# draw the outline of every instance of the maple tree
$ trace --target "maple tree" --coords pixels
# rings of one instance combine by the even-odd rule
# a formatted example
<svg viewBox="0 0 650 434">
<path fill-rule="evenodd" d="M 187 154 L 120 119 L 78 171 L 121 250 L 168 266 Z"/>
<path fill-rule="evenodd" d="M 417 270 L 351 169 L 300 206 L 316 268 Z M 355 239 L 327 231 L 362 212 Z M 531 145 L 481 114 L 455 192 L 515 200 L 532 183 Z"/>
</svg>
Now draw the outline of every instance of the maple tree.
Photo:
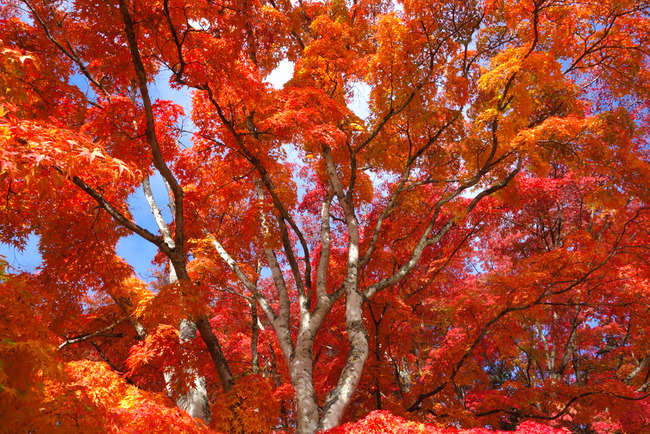
<svg viewBox="0 0 650 434">
<path fill-rule="evenodd" d="M 22 249 L 31 233 L 38 235 L 42 263 L 35 272 L 14 272 L 1 263 L 0 417 L 8 430 L 79 429 L 250 432 L 327 430 L 379 410 L 434 424 L 433 433 L 453 425 L 473 432 L 500 429 L 550 433 L 565 428 L 577 432 L 641 432 L 650 425 L 650 343 L 647 338 L 649 221 L 650 5 L 646 0 L 469 0 L 419 1 L 160 0 L 75 1 L 11 0 L 0 5 L 0 241 Z M 115 250 L 121 238 L 133 234 L 157 248 L 155 280 L 144 282 Z M 420 432 L 430 428 L 379 412 L 350 429 L 380 432 L 387 423 Z M 173 88 L 192 97 L 190 108 L 153 97 L 152 86 L 166 73 Z M 286 61 L 293 63 L 293 77 L 281 87 L 272 87 L 267 77 Z M 145 226 L 134 217 L 138 207 L 151 210 L 156 230 Z M 162 180 L 169 201 L 163 206 L 150 178 Z M 365 92 L 367 108 L 353 111 Z M 143 204 L 128 199 L 141 188 Z M 190 135 L 181 125 L 191 118 Z"/>
</svg>

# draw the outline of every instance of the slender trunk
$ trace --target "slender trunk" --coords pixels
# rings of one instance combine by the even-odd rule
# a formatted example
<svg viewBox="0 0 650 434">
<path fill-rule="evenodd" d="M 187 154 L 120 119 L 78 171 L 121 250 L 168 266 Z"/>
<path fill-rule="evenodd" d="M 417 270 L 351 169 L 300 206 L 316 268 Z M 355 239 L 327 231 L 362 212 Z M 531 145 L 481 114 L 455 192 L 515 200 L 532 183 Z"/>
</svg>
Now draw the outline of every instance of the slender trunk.
<svg viewBox="0 0 650 434">
<path fill-rule="evenodd" d="M 206 386 L 205 378 L 197 373 L 193 373 L 194 383 L 186 394 L 178 397 L 176 401 L 177 406 L 186 412 L 192 417 L 200 419 L 209 424 L 211 418 Z M 195 324 L 187 320 L 182 320 L 179 329 L 179 338 L 181 342 L 191 340 L 195 338 L 197 329 Z"/>
<path fill-rule="evenodd" d="M 381 366 L 381 353 L 380 334 L 379 323 L 375 323 L 375 360 L 377 367 L 377 373 L 379 373 Z M 382 410 L 381 393 L 381 387 L 379 379 L 379 374 L 375 378 L 375 402 L 376 410 Z"/>
<path fill-rule="evenodd" d="M 275 388 L 279 387 L 282 383 L 282 380 L 279 374 L 277 367 L 276 355 L 272 345 L 270 342 L 268 344 L 270 352 L 270 360 L 268 361 L 269 367 L 270 372 L 268 372 L 265 365 L 265 375 L 269 373 L 273 379 Z"/>
<path fill-rule="evenodd" d="M 251 329 L 252 333 L 251 342 L 251 349 L 252 359 L 251 361 L 253 374 L 259 374 L 260 372 L 258 349 L 259 327 L 258 323 L 257 306 L 257 302 L 254 298 L 250 303 L 251 317 Z"/>
<path fill-rule="evenodd" d="M 131 302 L 125 297 L 116 296 L 113 291 L 109 291 L 109 295 L 124 314 L 128 316 L 128 320 L 133 327 L 139 340 L 145 340 L 147 333 L 145 327 L 137 320 L 133 314 L 134 312 L 133 306 Z"/>
<path fill-rule="evenodd" d="M 318 425 L 318 429 L 329 429 L 337 426 L 340 422 L 346 409 L 350 402 L 358 384 L 369 353 L 369 336 L 364 324 L 362 310 L 365 297 L 359 290 L 359 250 L 360 242 L 359 223 L 355 213 L 353 199 L 353 186 L 352 181 L 346 194 L 336 169 L 331 149 L 327 146 L 321 146 L 325 158 L 328 175 L 332 189 L 343 209 L 348 233 L 348 251 L 346 279 L 344 284 L 346 299 L 346 327 L 350 346 L 346 363 L 340 376 L 337 386 L 328 394 L 321 419 Z M 351 163 L 354 168 L 355 162 L 352 158 Z"/>
<path fill-rule="evenodd" d="M 191 417 L 203 420 L 206 424 L 210 423 L 211 418 L 206 386 L 205 379 L 197 373 L 182 367 L 178 368 L 192 373 L 193 383 L 186 394 L 176 397 L 175 402 L 178 407 L 188 413 Z M 179 340 L 181 344 L 195 338 L 197 329 L 195 324 L 185 319 L 179 324 Z M 172 396 L 175 372 L 175 368 L 169 368 L 164 375 L 167 391 Z M 169 282 L 174 284 L 178 279 L 174 266 L 170 262 L 169 271 Z"/>
<path fill-rule="evenodd" d="M 375 379 L 375 393 L 374 391 L 375 397 L 375 404 L 376 410 L 382 410 L 381 394 L 381 390 L 380 386 L 379 379 L 377 376 Z"/>
<path fill-rule="evenodd" d="M 234 379 L 228 365 L 219 343 L 211 328 L 207 316 L 202 315 L 196 320 L 196 325 L 212 359 L 220 379 L 220 381 L 225 392 L 230 391 L 234 385 Z"/>
<path fill-rule="evenodd" d="M 369 352 L 369 337 L 362 318 L 363 295 L 355 290 L 347 292 L 346 303 L 346 325 L 350 347 L 347 360 L 338 382 L 337 387 L 328 394 L 318 429 L 330 429 L 340 424 L 345 411 L 359 383 Z"/>
<path fill-rule="evenodd" d="M 379 372 L 381 365 L 381 349 L 380 326 L 389 304 L 385 304 L 381 313 L 377 318 L 375 315 L 371 304 L 369 307 L 369 312 L 373 322 L 375 331 L 374 342 L 374 347 L 375 361 L 377 368 L 377 372 Z M 375 389 L 374 393 L 376 410 L 382 410 L 381 393 L 381 385 L 379 379 L 379 375 L 375 375 Z"/>
<path fill-rule="evenodd" d="M 406 356 L 402 356 L 401 364 L 397 364 L 398 376 L 400 391 L 401 395 L 403 396 L 409 392 L 411 387 L 411 380 L 408 368 Z"/>
<path fill-rule="evenodd" d="M 313 337 L 303 337 L 299 336 L 295 352 L 290 359 L 289 370 L 292 385 L 295 391 L 295 403 L 297 434 L 311 434 L 315 432 L 319 421 L 319 409 L 313 382 Z"/>
</svg>

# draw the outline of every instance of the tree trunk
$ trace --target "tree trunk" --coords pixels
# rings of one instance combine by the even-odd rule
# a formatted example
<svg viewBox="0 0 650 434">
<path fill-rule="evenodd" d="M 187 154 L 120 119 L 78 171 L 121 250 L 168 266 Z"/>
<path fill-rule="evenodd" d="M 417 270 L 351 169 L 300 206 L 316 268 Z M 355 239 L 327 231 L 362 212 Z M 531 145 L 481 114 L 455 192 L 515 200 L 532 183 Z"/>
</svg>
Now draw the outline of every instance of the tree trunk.
<svg viewBox="0 0 650 434">
<path fill-rule="evenodd" d="M 220 381 L 225 392 L 230 391 L 234 385 L 234 379 L 228 365 L 219 343 L 211 328 L 207 316 L 202 315 L 196 320 L 196 325 L 212 359 L 220 379 Z"/>
<path fill-rule="evenodd" d="M 295 391 L 296 431 L 299 434 L 311 434 L 315 432 L 319 421 L 319 408 L 314 387 L 313 378 L 313 346 L 314 336 L 307 331 L 303 330 L 299 334 L 296 340 L 295 351 L 289 356 L 287 361 L 291 383 Z"/>
<path fill-rule="evenodd" d="M 260 374 L 259 356 L 258 347 L 259 332 L 259 328 L 257 310 L 257 302 L 254 298 L 250 303 L 251 317 L 251 330 L 252 334 L 251 341 L 251 365 L 253 374 Z"/>
<path fill-rule="evenodd" d="M 194 384 L 185 395 L 178 396 L 175 401 L 177 406 L 189 414 L 191 417 L 200 419 L 208 425 L 211 419 L 206 386 L 204 377 L 200 376 L 196 373 L 193 373 L 194 380 Z M 181 343 L 195 338 L 197 329 L 195 324 L 187 320 L 182 320 L 179 329 L 179 339 Z M 174 380 L 174 369 L 168 369 L 164 375 L 168 394 L 172 395 L 173 384 Z M 187 369 L 182 367 L 178 369 Z"/>
<path fill-rule="evenodd" d="M 319 421 L 319 409 L 313 384 L 312 367 L 312 362 L 311 357 L 296 357 L 299 358 L 293 364 L 290 370 L 291 383 L 295 391 L 295 403 L 297 434 L 311 434 L 315 432 Z"/>
<path fill-rule="evenodd" d="M 323 430 L 330 429 L 340 424 L 345 411 L 351 400 L 360 380 L 364 366 L 369 354 L 369 336 L 364 324 L 362 316 L 362 310 L 364 299 L 362 294 L 356 290 L 349 290 L 346 295 L 346 325 L 350 347 L 347 360 L 336 387 L 328 394 L 318 429 Z"/>
</svg>

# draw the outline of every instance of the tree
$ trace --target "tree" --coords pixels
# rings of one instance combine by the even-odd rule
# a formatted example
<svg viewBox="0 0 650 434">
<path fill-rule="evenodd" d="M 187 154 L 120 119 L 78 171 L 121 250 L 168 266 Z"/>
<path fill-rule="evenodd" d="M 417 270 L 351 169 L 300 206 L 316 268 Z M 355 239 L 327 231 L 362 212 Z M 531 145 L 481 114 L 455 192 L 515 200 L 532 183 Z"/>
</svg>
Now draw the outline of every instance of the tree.
<svg viewBox="0 0 650 434">
<path fill-rule="evenodd" d="M 646 319 L 648 162 L 649 6 L 646 1 L 378 1 L 126 1 L 109 2 L 16 0 L 2 6 L 2 49 L 0 61 L 2 241 L 21 247 L 30 233 L 38 234 L 43 266 L 27 278 L 34 303 L 48 315 L 46 342 L 59 348 L 54 356 L 86 371 L 84 359 L 105 363 L 147 393 L 168 393 L 190 414 L 223 431 L 272 429 L 275 425 L 305 433 L 330 428 L 375 409 L 470 426 L 513 427 L 526 418 L 553 421 L 576 430 L 641 429 L 648 424 Z M 120 238 L 133 233 L 157 248 L 158 280 L 143 283 L 114 251 Z M 191 95 L 191 141 L 182 135 L 183 108 L 172 102 L 152 99 L 151 85 L 166 71 L 173 87 Z M 128 196 L 141 187 L 157 229 L 136 222 Z M 265 81 L 284 59 L 294 63 L 293 77 L 279 90 Z M 170 201 L 162 208 L 149 178 L 162 179 Z M 367 113 L 350 109 L 367 92 Z M 23 373 L 35 381 L 38 369 L 25 365 Z M 261 402 L 275 402 L 268 414 L 260 415 Z M 613 403 L 630 402 L 634 412 Z"/>
</svg>

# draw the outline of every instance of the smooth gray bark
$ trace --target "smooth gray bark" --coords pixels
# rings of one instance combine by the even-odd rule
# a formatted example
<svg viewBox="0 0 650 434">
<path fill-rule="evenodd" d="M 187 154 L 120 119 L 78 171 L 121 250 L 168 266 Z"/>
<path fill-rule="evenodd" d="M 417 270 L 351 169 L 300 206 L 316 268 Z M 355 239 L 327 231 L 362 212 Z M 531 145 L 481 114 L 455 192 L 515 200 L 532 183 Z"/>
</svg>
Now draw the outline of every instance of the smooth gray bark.
<svg viewBox="0 0 650 434">
<path fill-rule="evenodd" d="M 186 394 L 176 397 L 175 401 L 178 407 L 187 412 L 190 416 L 200 419 L 208 425 L 211 419 L 205 379 L 197 373 L 191 372 L 194 381 L 193 385 Z M 149 178 L 145 177 L 143 180 L 143 191 L 153 216 L 166 244 L 172 249 L 175 247 L 174 241 L 168 226 L 163 217 L 160 209 L 153 195 Z M 196 325 L 188 320 L 184 319 L 179 326 L 179 339 L 181 343 L 194 339 L 197 331 Z M 164 375 L 168 393 L 173 399 L 174 368 L 169 368 Z M 177 282 L 178 278 L 175 268 L 170 261 L 169 266 L 168 279 L 170 284 Z M 180 369 L 187 371 L 187 368 L 180 367 Z"/>
</svg>

